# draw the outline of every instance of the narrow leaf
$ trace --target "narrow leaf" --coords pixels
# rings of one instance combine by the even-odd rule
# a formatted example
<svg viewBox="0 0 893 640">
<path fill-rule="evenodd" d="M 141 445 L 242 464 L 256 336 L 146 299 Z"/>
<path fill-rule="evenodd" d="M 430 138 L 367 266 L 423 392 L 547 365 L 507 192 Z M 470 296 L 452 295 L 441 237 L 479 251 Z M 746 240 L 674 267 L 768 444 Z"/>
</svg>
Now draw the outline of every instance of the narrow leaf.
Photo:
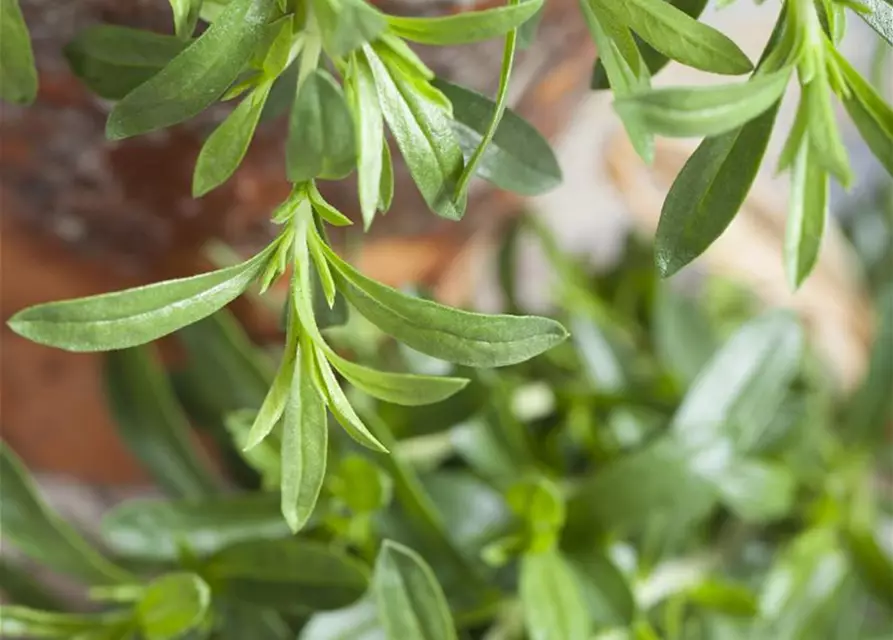
<svg viewBox="0 0 893 640">
<path fill-rule="evenodd" d="M 275 244 L 248 260 L 235 266 L 191 277 L 167 281 L 118 292 L 78 299 L 42 304 L 20 311 L 9 319 L 8 324 L 13 331 L 35 342 L 71 351 L 104 351 L 131 347 L 147 343 L 212 314 L 240 295 L 262 270 Z"/>
<path fill-rule="evenodd" d="M 115 621 L 120 622 L 124 616 L 120 614 L 77 614 L 42 611 L 21 606 L 0 606 L 0 634 L 5 638 L 57 638 L 61 639 L 80 638 L 79 634 L 89 632 Z"/>
<path fill-rule="evenodd" d="M 382 149 L 385 144 L 382 115 L 375 86 L 375 82 L 365 57 L 358 55 L 351 59 L 351 92 L 349 96 L 357 133 L 356 142 L 358 153 L 358 189 L 360 205 L 365 229 L 369 228 L 378 207 L 383 176 L 383 156 Z"/>
<path fill-rule="evenodd" d="M 190 439 L 191 428 L 160 366 L 145 346 L 129 349 L 112 351 L 105 355 L 104 378 L 109 404 L 120 434 L 126 445 L 159 485 L 169 494 L 177 497 L 196 498 L 207 496 L 219 490 L 219 482 L 210 470 L 208 460 L 200 454 L 196 443 Z"/>
<path fill-rule="evenodd" d="M 135 609 L 136 616 L 140 629 L 145 640 L 175 640 L 202 625 L 209 612 L 211 601 L 211 590 L 207 583 L 198 575 L 191 573 L 171 573 L 158 578 L 148 585 Z"/>
<path fill-rule="evenodd" d="M 29 104 L 36 99 L 38 87 L 38 76 L 28 30 L 18 0 L 0 0 L 0 99 L 16 104 Z"/>
<path fill-rule="evenodd" d="M 312 0 L 313 11 L 321 30 L 326 51 L 332 57 L 341 57 L 376 39 L 387 27 L 387 20 L 375 7 L 363 0 Z"/>
<path fill-rule="evenodd" d="M 513 364 L 529 359 L 562 342 L 567 336 L 565 329 L 555 320 L 533 316 L 487 315 L 458 310 L 437 303 L 408 296 L 365 277 L 341 259 L 330 248 L 323 246 L 324 251 L 335 269 L 339 287 L 351 303 L 376 326 L 411 347 L 426 354 L 463 365 L 481 367 L 495 367 Z"/>
<path fill-rule="evenodd" d="M 440 17 L 410 17 L 388 16 L 388 23 L 391 31 L 401 38 L 423 44 L 443 46 L 464 44 L 488 40 L 502 36 L 511 30 L 519 27 L 536 14 L 543 5 L 543 0 L 524 0 L 518 3 L 476 11 L 465 11 L 453 15 Z"/>
<path fill-rule="evenodd" d="M 251 449 L 269 435 L 283 414 L 293 385 L 293 378 L 297 375 L 296 346 L 293 340 L 288 340 L 277 373 L 251 427 L 246 440 L 245 450 Z"/>
<path fill-rule="evenodd" d="M 828 211 L 828 174 L 814 157 L 815 152 L 811 145 L 803 144 L 793 164 L 791 183 L 791 190 L 785 241 L 785 263 L 789 286 L 793 289 L 798 288 L 810 273 L 817 262 Z"/>
<path fill-rule="evenodd" d="M 455 640 L 457 637 L 445 596 L 432 571 L 423 558 L 409 548 L 389 540 L 385 540 L 377 557 L 373 581 L 373 593 L 388 640 Z"/>
<path fill-rule="evenodd" d="M 866 144 L 890 175 L 893 176 L 893 109 L 878 93 L 848 62 L 841 54 L 835 57 L 836 63 L 841 70 L 851 91 L 850 95 L 842 97 L 843 104 Z M 893 30 L 893 9 L 888 8 L 891 18 L 891 30 Z"/>
<path fill-rule="evenodd" d="M 187 39 L 191 37 L 195 29 L 199 16 L 202 4 L 202 0 L 169 0 L 173 14 L 176 37 Z"/>
<path fill-rule="evenodd" d="M 235 80 L 267 33 L 266 27 L 278 10 L 277 3 L 265 0 L 232 0 L 219 17 L 198 39 L 175 58 L 157 74 L 130 93 L 116 105 L 109 117 L 105 132 L 109 139 L 120 139 L 167 127 L 193 117 L 215 102 Z"/>
<path fill-rule="evenodd" d="M 586 608 L 580 586 L 570 566 L 556 549 L 539 553 L 528 553 L 521 558 L 519 591 L 524 612 L 525 624 L 531 640 L 588 640 L 592 633 L 590 616 Z"/>
</svg>

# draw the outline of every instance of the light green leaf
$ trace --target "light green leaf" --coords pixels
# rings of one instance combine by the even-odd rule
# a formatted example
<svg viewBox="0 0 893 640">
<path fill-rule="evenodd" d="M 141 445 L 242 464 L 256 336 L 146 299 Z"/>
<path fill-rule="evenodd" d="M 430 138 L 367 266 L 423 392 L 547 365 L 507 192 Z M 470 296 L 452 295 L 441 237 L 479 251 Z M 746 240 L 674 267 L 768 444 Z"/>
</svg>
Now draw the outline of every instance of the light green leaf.
<svg viewBox="0 0 893 640">
<path fill-rule="evenodd" d="M 105 99 L 119 100 L 155 75 L 186 48 L 189 43 L 172 36 L 117 25 L 93 25 L 79 32 L 75 38 L 64 47 L 63 51 L 72 71 L 92 92 Z"/>
<path fill-rule="evenodd" d="M 17 548 L 25 555 L 50 569 L 76 577 L 90 584 L 110 584 L 133 581 L 127 572 L 113 564 L 86 542 L 76 531 L 45 504 L 25 467 L 6 443 L 0 441 L 0 483 L 3 498 L 0 502 L 0 519 L 2 523 L 4 540 Z"/>
<path fill-rule="evenodd" d="M 260 118 L 265 103 L 272 87 L 272 81 L 267 81 L 255 88 L 224 121 L 214 131 L 204 143 L 196 163 L 193 179 L 192 194 L 194 198 L 201 197 L 227 180 L 239 166 L 246 153 Z"/>
<path fill-rule="evenodd" d="M 884 99 L 847 61 L 842 55 L 836 55 L 835 62 L 842 73 L 851 92 L 850 96 L 842 96 L 843 104 L 866 144 L 892 177 L 893 175 L 893 110 Z M 891 18 L 891 32 L 893 32 L 893 9 L 888 8 Z"/>
<path fill-rule="evenodd" d="M 613 16 L 617 22 L 628 27 L 659 52 L 670 58 L 695 68 L 716 73 L 734 75 L 746 73 L 754 68 L 748 58 L 733 41 L 715 29 L 693 18 L 664 0 L 628 0 L 620 3 L 607 0 L 586 0 L 597 3 L 606 12 Z"/>
<path fill-rule="evenodd" d="M 296 370 L 292 378 L 291 388 L 284 413 L 281 452 L 282 494 L 281 499 L 282 513 L 294 534 L 308 522 L 317 501 L 325 477 L 328 435 L 328 429 L 324 402 L 314 382 L 314 359 L 309 341 L 302 346 L 299 356 L 301 362 L 300 369 Z"/>
<path fill-rule="evenodd" d="M 381 179 L 379 189 L 378 210 L 385 214 L 391 207 L 393 199 L 395 183 L 393 166 L 390 149 L 387 140 L 383 140 L 382 149 L 382 166 Z"/>
<path fill-rule="evenodd" d="M 104 361 L 104 380 L 110 408 L 118 427 L 118 432 L 128 448 L 163 489 L 170 495 L 187 498 L 200 498 L 216 492 L 220 489 L 220 483 L 211 471 L 207 458 L 201 454 L 197 444 L 191 440 L 191 429 L 188 421 L 176 399 L 159 363 L 154 359 L 146 346 L 108 352 Z"/>
<path fill-rule="evenodd" d="M 340 87 L 327 71 L 318 68 L 310 74 L 300 86 L 290 114 L 288 139 L 286 145 L 287 178 L 293 182 L 300 182 L 318 177 L 326 179 L 342 179 L 355 167 L 356 155 L 353 118 Z"/>
<path fill-rule="evenodd" d="M 362 55 L 355 55 L 350 60 L 348 101 L 351 107 L 356 128 L 356 144 L 358 152 L 358 193 L 365 229 L 369 228 L 376 212 L 380 199 L 384 157 L 382 149 L 385 144 L 382 115 L 376 91 L 374 78 L 366 60 Z"/>
<path fill-rule="evenodd" d="M 708 579 L 685 592 L 685 597 L 690 598 L 693 604 L 703 608 L 719 612 L 728 616 L 743 617 L 755 617 L 758 612 L 758 603 L 755 595 L 744 585 L 712 579 Z"/>
<path fill-rule="evenodd" d="M 532 316 L 487 315 L 458 310 L 437 303 L 408 296 L 365 277 L 341 259 L 329 248 L 324 245 L 323 249 L 335 270 L 340 289 L 346 297 L 361 313 L 382 330 L 415 349 L 432 356 L 460 364 L 479 367 L 495 367 L 518 363 L 531 358 L 562 342 L 567 336 L 565 329 L 555 320 Z"/>
<path fill-rule="evenodd" d="M 182 39 L 187 39 L 191 37 L 195 29 L 201 9 L 202 4 L 202 0 L 169 0 L 173 14 L 175 30 L 176 36 Z"/>
<path fill-rule="evenodd" d="M 796 482 L 792 472 L 780 464 L 750 460 L 740 460 L 732 463 L 713 478 L 723 503 L 743 521 L 757 523 L 776 520 L 788 515 L 795 501 Z"/>
<path fill-rule="evenodd" d="M 297 348 L 293 339 L 288 339 L 278 371 L 248 433 L 244 450 L 250 450 L 268 436 L 284 413 L 292 387 L 293 378 L 296 374 L 297 362 Z"/>
<path fill-rule="evenodd" d="M 516 515 L 525 521 L 528 534 L 527 549 L 534 553 L 544 552 L 554 547 L 557 537 L 564 525 L 566 514 L 564 501 L 557 486 L 544 478 L 538 477 L 531 480 L 519 482 L 510 487 L 506 494 L 506 500 Z"/>
<path fill-rule="evenodd" d="M 290 531 L 281 517 L 278 494 L 259 493 L 208 497 L 197 500 L 134 500 L 126 502 L 110 511 L 102 520 L 102 535 L 115 553 L 130 558 L 161 562 L 170 562 L 178 560 L 183 544 L 198 556 L 207 556 L 235 543 L 248 540 L 274 539 L 287 537 Z"/>
<path fill-rule="evenodd" d="M 364 0 L 312 0 L 313 11 L 323 36 L 324 47 L 329 55 L 337 58 L 345 55 L 376 39 L 387 27 L 386 18 L 374 7 Z"/>
<path fill-rule="evenodd" d="M 198 39 L 175 58 L 157 74 L 131 92 L 115 106 L 109 117 L 105 132 L 109 139 L 120 139 L 167 127 L 193 117 L 215 102 L 237 78 L 239 74 L 267 33 L 267 25 L 278 12 L 277 3 L 265 0 L 232 0 L 220 16 Z"/>
<path fill-rule="evenodd" d="M 615 108 L 622 118 L 640 122 L 644 128 L 653 133 L 673 137 L 710 136 L 725 133 L 745 124 L 768 110 L 781 98 L 790 76 L 790 68 L 757 76 L 745 83 L 686 88 L 675 87 L 658 89 L 619 98 L 614 103 Z"/>
<path fill-rule="evenodd" d="M 351 220 L 326 201 L 316 186 L 315 182 L 311 182 L 309 186 L 308 193 L 313 210 L 324 220 L 334 226 L 348 226 L 353 224 Z"/>
<path fill-rule="evenodd" d="M 812 270 L 818 258 L 828 212 L 829 183 L 827 173 L 815 157 L 817 153 L 811 145 L 803 144 L 794 161 L 792 172 L 790 202 L 787 222 L 784 253 L 786 270 L 790 287 L 795 290 L 800 286 Z"/>
<path fill-rule="evenodd" d="M 335 471 L 330 478 L 328 484 L 332 494 L 341 500 L 352 511 L 356 514 L 371 513 L 387 505 L 391 498 L 393 485 L 389 476 L 385 475 L 381 468 L 366 458 L 356 454 L 349 454 L 341 459 Z"/>
<path fill-rule="evenodd" d="M 459 220 L 464 213 L 465 203 L 453 200 L 456 183 L 463 170 L 463 158 L 461 149 L 452 132 L 450 120 L 440 106 L 421 96 L 417 86 L 420 82 L 427 85 L 427 80 L 420 76 L 409 76 L 388 64 L 379 56 L 380 50 L 366 46 L 362 53 L 371 68 L 384 118 L 394 137 L 415 182 L 431 210 L 445 218 Z"/>
<path fill-rule="evenodd" d="M 466 44 L 496 38 L 503 35 L 525 23 L 543 6 L 543 0 L 524 0 L 518 3 L 476 11 L 465 11 L 454 15 L 439 17 L 410 17 L 388 16 L 388 24 L 394 34 L 404 39 L 424 44 L 442 46 Z"/>
<path fill-rule="evenodd" d="M 327 348 L 325 353 L 328 360 L 349 382 L 365 393 L 384 401 L 407 406 L 416 406 L 440 402 L 455 394 L 466 386 L 470 380 L 461 378 L 395 373 L 375 370 L 346 360 Z"/>
<path fill-rule="evenodd" d="M 100 629 L 105 625 L 126 620 L 130 613 L 92 614 L 80 614 L 49 612 L 18 606 L 5 606 L 0 606 L 0 635 L 5 638 L 57 638 L 61 640 L 70 640 L 82 633 Z"/>
<path fill-rule="evenodd" d="M 851 562 L 860 578 L 876 597 L 889 608 L 893 610 L 893 557 L 879 544 L 876 534 L 869 529 L 856 527 L 849 527 L 843 534 L 845 549 Z"/>
<path fill-rule="evenodd" d="M 348 607 L 328 612 L 317 613 L 313 615 L 302 629 L 299 640 L 385 640 L 385 636 L 379 620 L 374 602 L 367 596 Z"/>
<path fill-rule="evenodd" d="M 248 541 L 226 548 L 212 558 L 207 565 L 208 575 L 222 582 L 227 593 L 237 600 L 297 615 L 304 615 L 315 611 L 336 609 L 351 604 L 362 596 L 368 585 L 368 571 L 365 566 L 342 552 L 331 549 L 322 543 L 296 538 L 276 541 Z"/>
<path fill-rule="evenodd" d="M 688 159 L 672 185 L 663 205 L 655 239 L 655 263 L 662 277 L 669 277 L 703 253 L 723 232 L 735 217 L 743 203 L 757 174 L 768 144 L 778 109 L 778 103 L 740 128 L 718 136 L 706 138 Z"/>
<path fill-rule="evenodd" d="M 0 0 L 0 99 L 16 104 L 29 104 L 36 99 L 38 87 L 38 76 L 28 30 L 18 0 Z"/>
<path fill-rule="evenodd" d="M 531 640 L 588 640 L 592 632 L 591 621 L 580 586 L 570 566 L 556 549 L 540 553 L 528 553 L 523 556 L 520 563 L 519 592 L 524 612 L 525 626 Z"/>
<path fill-rule="evenodd" d="M 207 583 L 198 575 L 191 573 L 171 573 L 158 578 L 148 585 L 135 609 L 136 617 L 145 640 L 174 640 L 201 626 L 208 615 L 211 602 L 211 590 Z"/>
<path fill-rule="evenodd" d="M 494 137 L 476 168 L 476 174 L 502 189 L 529 196 L 542 194 L 558 186 L 562 180 L 562 173 L 556 157 L 548 143 L 535 128 L 511 110 L 506 108 Z M 492 100 L 476 92 L 441 79 L 436 79 L 433 84 L 451 101 L 453 108 L 452 128 L 467 161 L 479 144 L 492 118 L 496 105 Z"/>
<path fill-rule="evenodd" d="M 893 46 L 893 7 L 888 0 L 859 0 L 859 3 L 871 10 L 867 13 L 859 12 L 859 16 L 868 24 L 891 46 Z"/>
<path fill-rule="evenodd" d="M 266 249 L 245 262 L 231 267 L 190 277 L 162 282 L 123 291 L 77 299 L 41 304 L 16 313 L 8 321 L 9 327 L 18 334 L 38 343 L 71 351 L 106 351 L 137 346 L 154 340 L 214 313 L 240 295 L 259 274 L 275 246 L 275 242 Z"/>
<path fill-rule="evenodd" d="M 455 640 L 457 635 L 444 594 L 431 569 L 420 555 L 408 548 L 390 540 L 385 540 L 377 557 L 373 581 L 373 592 L 377 605 L 380 619 L 384 627 L 388 640 Z"/>
<path fill-rule="evenodd" d="M 836 114 L 832 102 L 832 92 L 824 70 L 814 76 L 812 80 L 802 88 L 802 99 L 806 104 L 806 134 L 815 152 L 812 162 L 817 163 L 838 179 L 842 186 L 848 188 L 854 178 L 849 163 L 847 151 L 838 129 Z"/>
</svg>

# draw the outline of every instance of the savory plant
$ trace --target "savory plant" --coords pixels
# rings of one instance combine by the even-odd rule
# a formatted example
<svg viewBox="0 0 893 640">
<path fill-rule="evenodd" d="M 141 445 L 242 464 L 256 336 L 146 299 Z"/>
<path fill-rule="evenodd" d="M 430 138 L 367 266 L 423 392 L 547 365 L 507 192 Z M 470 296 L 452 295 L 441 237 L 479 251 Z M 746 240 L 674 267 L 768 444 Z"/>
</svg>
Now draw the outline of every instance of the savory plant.
<svg viewBox="0 0 893 640">
<path fill-rule="evenodd" d="M 10 604 L 0 607 L 0 635 L 11 637 L 89 640 L 200 638 L 219 640 L 355 640 L 506 639 L 589 640 L 596 638 L 881 640 L 893 623 L 893 511 L 889 430 L 893 413 L 893 292 L 889 280 L 878 290 L 879 331 L 868 374 L 852 398 L 836 398 L 794 318 L 785 312 L 731 314 L 684 297 L 655 278 L 648 249 L 632 243 L 622 263 L 608 273 L 590 275 L 561 253 L 532 219 L 511 230 L 501 255 L 510 257 L 517 238 L 532 231 L 541 238 L 558 274 L 561 319 L 574 329 L 573 338 L 536 359 L 504 369 L 461 369 L 402 346 L 359 315 L 325 332 L 333 348 L 408 371 L 462 372 L 471 382 L 435 408 L 376 401 L 359 380 L 346 391 L 371 436 L 391 453 L 364 446 L 338 428 L 321 438 L 329 458 L 302 445 L 281 460 L 294 412 L 314 411 L 287 400 L 281 425 L 251 449 L 243 449 L 277 374 L 268 352 L 252 344 L 227 311 L 220 311 L 176 334 L 191 358 L 168 375 L 146 346 L 111 351 L 104 360 L 109 402 L 123 440 L 168 496 L 124 502 L 103 515 L 99 547 L 48 508 L 10 447 L 0 444 L 3 540 L 43 567 L 81 581 L 93 606 L 74 614 L 37 583 L 20 559 L 0 564 L 0 585 Z M 300 499 L 286 501 L 288 524 L 279 511 L 292 476 L 324 478 L 312 513 Z M 190 437 L 190 422 L 218 441 L 224 475 L 217 472 Z M 516 289 L 508 258 L 501 264 L 508 299 Z M 750 307 L 747 297 L 733 292 L 739 310 Z M 297 536 L 290 531 L 296 515 L 304 526 Z M 318 428 L 316 416 L 300 428 Z"/>
</svg>

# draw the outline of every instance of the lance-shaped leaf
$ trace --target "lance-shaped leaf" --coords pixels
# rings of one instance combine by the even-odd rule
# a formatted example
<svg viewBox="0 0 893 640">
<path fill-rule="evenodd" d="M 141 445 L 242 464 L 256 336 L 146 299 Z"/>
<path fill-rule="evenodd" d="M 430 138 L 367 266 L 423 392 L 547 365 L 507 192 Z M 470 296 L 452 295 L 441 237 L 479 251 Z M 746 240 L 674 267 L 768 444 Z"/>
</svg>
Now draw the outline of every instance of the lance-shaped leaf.
<svg viewBox="0 0 893 640">
<path fill-rule="evenodd" d="M 135 608 L 136 618 L 143 636 L 147 640 L 174 640 L 203 625 L 208 614 L 211 602 L 211 590 L 207 583 L 196 574 L 183 572 L 168 574 L 156 579 L 147 586 Z"/>
<path fill-rule="evenodd" d="M 423 558 L 411 549 L 390 540 L 385 540 L 377 557 L 373 581 L 373 592 L 377 605 L 380 619 L 385 629 L 387 640 L 456 640 L 456 632 L 445 596 L 432 571 Z"/>
<path fill-rule="evenodd" d="M 28 308 L 12 316 L 8 322 L 12 330 L 34 342 L 71 351 L 104 351 L 127 348 L 147 343 L 212 314 L 239 296 L 258 275 L 265 265 L 275 243 L 246 262 L 227 268 L 191 277 L 162 282 L 127 290 L 72 300 L 47 303 Z"/>
<path fill-rule="evenodd" d="M 126 502 L 110 511 L 102 519 L 102 535 L 115 553 L 134 559 L 164 562 L 177 561 L 183 545 L 199 556 L 209 555 L 232 544 L 247 540 L 276 539 L 288 536 L 289 530 L 280 513 L 278 493 L 255 493 L 243 495 L 214 496 L 195 500 L 135 500 Z"/>
<path fill-rule="evenodd" d="M 0 99 L 16 104 L 29 104 L 36 98 L 38 86 L 38 77 L 28 29 L 19 6 L 19 0 L 0 0 Z"/>
<path fill-rule="evenodd" d="M 36 487 L 19 459 L 5 443 L 0 442 L 0 482 L 3 498 L 0 502 L 0 518 L 3 528 L 3 537 L 29 557 L 49 568 L 81 579 L 91 584 L 111 584 L 131 581 L 132 577 L 127 572 L 113 564 L 87 543 L 73 528 L 50 509 L 41 498 Z"/>
<path fill-rule="evenodd" d="M 326 246 L 322 247 L 334 267 L 339 287 L 349 301 L 365 316 L 385 332 L 415 349 L 432 356 L 460 364 L 479 367 L 495 367 L 518 363 L 533 357 L 563 341 L 567 336 L 565 329 L 555 320 L 532 316 L 489 315 L 458 310 L 430 301 L 408 296 L 363 276 Z"/>
<path fill-rule="evenodd" d="M 522 2 L 476 11 L 468 11 L 449 16 L 437 17 L 410 17 L 388 16 L 388 23 L 392 32 L 404 39 L 424 44 L 442 46 L 466 44 L 497 38 L 518 27 L 534 16 L 543 4 L 543 0 L 523 0 Z"/>
<path fill-rule="evenodd" d="M 818 258 L 828 211 L 829 182 L 827 173 L 814 156 L 816 152 L 811 145 L 803 143 L 793 163 L 791 183 L 791 190 L 784 250 L 785 256 L 785 264 L 789 285 L 793 289 L 799 287 L 813 269 Z"/>
<path fill-rule="evenodd" d="M 503 189 L 528 196 L 539 195 L 556 187 L 562 182 L 562 173 L 556 157 L 549 144 L 535 128 L 511 110 L 506 109 L 493 138 L 475 170 L 476 175 Z M 492 100 L 474 91 L 438 78 L 433 83 L 451 102 L 453 109 L 452 128 L 467 161 L 479 145 L 497 107 Z"/>
<path fill-rule="evenodd" d="M 128 622 L 131 612 L 115 612 L 103 614 L 77 614 L 43 611 L 21 606 L 0 606 L 0 635 L 5 638 L 56 638 L 60 640 L 93 636 L 87 635 L 93 632 L 101 632 L 105 627 Z M 126 637 L 122 635 L 113 637 Z"/>
<path fill-rule="evenodd" d="M 112 25 L 93 25 L 79 32 L 63 51 L 74 74 L 92 91 L 100 97 L 111 100 L 119 100 L 155 75 L 187 47 L 189 43 L 175 37 L 127 27 Z"/>
<path fill-rule="evenodd" d="M 207 565 L 208 575 L 221 582 L 227 594 L 240 601 L 298 615 L 302 615 L 316 611 L 336 609 L 351 604 L 362 596 L 368 585 L 368 571 L 364 565 L 342 552 L 332 549 L 321 543 L 297 538 L 275 541 L 249 541 L 226 548 L 212 558 Z"/>
<path fill-rule="evenodd" d="M 106 128 L 106 135 L 111 139 L 120 139 L 170 126 L 193 117 L 215 102 L 236 79 L 267 33 L 267 26 L 279 10 L 277 3 L 264 0 L 232 0 L 219 17 L 198 39 L 149 80 L 138 87 L 117 104 L 110 115 Z"/>
<path fill-rule="evenodd" d="M 365 228 L 369 228 L 379 205 L 384 159 L 382 150 L 385 143 L 382 115 L 371 70 L 364 56 L 353 56 L 350 61 L 349 82 L 346 87 L 356 129 L 356 141 L 358 161 L 358 190 L 361 210 Z"/>
<path fill-rule="evenodd" d="M 531 640 L 589 640 L 592 632 L 591 618 L 587 610 L 580 585 L 570 566 L 556 549 L 537 553 L 528 553 L 522 557 L 520 565 L 519 591 L 524 610 L 525 626 Z"/>
<path fill-rule="evenodd" d="M 878 93 L 849 63 L 842 55 L 835 55 L 835 63 L 842 72 L 851 93 L 841 97 L 843 104 L 866 144 L 892 177 L 893 175 L 893 109 Z M 893 8 L 889 8 L 891 23 L 891 30 L 893 30 Z"/>
<path fill-rule="evenodd" d="M 211 471 L 207 460 L 190 438 L 190 426 L 160 366 L 145 346 L 109 352 L 105 357 L 104 377 L 109 403 L 120 434 L 126 445 L 162 488 L 174 497 L 197 498 L 212 494 L 219 489 L 219 483 Z"/>
</svg>

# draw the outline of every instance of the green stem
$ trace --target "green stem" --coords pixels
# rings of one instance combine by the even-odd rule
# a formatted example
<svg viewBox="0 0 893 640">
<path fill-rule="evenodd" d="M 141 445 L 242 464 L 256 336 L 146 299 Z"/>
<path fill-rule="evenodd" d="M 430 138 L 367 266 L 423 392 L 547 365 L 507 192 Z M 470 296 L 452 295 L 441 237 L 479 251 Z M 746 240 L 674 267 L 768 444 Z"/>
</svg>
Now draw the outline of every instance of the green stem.
<svg viewBox="0 0 893 640">
<path fill-rule="evenodd" d="M 499 86 L 496 99 L 496 109 L 484 135 L 458 180 L 455 192 L 455 199 L 459 200 L 466 191 L 471 179 L 487 148 L 492 141 L 495 135 L 507 105 L 509 81 L 513 64 L 517 41 L 517 29 L 512 29 L 507 33 L 504 47 Z M 517 4 L 518 0 L 510 0 L 506 3 L 510 6 Z"/>
</svg>

